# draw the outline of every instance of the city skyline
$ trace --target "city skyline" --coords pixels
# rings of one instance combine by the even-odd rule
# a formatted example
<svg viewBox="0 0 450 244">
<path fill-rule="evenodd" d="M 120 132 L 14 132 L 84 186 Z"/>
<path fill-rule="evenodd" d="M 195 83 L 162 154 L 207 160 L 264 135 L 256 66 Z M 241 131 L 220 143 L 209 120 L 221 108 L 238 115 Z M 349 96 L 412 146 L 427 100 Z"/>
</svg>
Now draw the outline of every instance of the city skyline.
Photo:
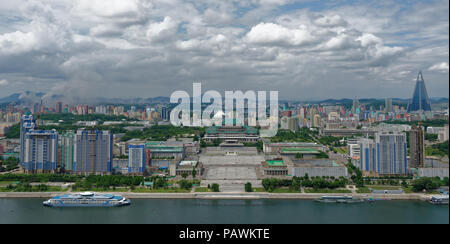
<svg viewBox="0 0 450 244">
<path fill-rule="evenodd" d="M 417 74 L 422 69 L 429 97 L 448 97 L 448 1 L 353 1 L 325 2 L 303 1 L 224 1 L 213 3 L 205 1 L 184 2 L 174 1 L 168 2 L 136 0 L 124 1 L 110 1 L 108 5 L 98 1 L 41 1 L 17 1 L 0 4 L 0 97 L 29 90 L 46 92 L 48 96 L 59 94 L 71 97 L 92 98 L 101 95 L 109 98 L 148 97 L 169 96 L 175 90 L 190 90 L 193 82 L 202 82 L 206 90 L 278 90 L 281 98 L 288 100 L 316 100 L 364 97 L 383 98 L 390 97 L 411 99 Z"/>
</svg>

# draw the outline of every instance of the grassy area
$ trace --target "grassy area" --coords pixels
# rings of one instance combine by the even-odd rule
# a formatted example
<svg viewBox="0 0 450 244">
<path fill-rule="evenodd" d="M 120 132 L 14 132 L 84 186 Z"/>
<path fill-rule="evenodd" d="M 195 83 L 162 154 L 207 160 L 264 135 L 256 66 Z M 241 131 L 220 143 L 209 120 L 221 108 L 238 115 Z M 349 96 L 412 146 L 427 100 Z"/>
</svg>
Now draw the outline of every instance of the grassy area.
<svg viewBox="0 0 450 244">
<path fill-rule="evenodd" d="M 13 190 L 10 190 L 5 187 L 0 187 L 0 192 L 10 192 Z"/>
<path fill-rule="evenodd" d="M 16 181 L 0 181 L 0 185 L 7 185 L 12 184 Z"/>
<path fill-rule="evenodd" d="M 83 188 L 73 189 L 74 192 L 93 191 L 91 192 L 128 192 L 129 188 L 121 187 L 122 188 L 117 187 L 116 189 L 110 188 L 89 188 L 87 189 Z"/>
<path fill-rule="evenodd" d="M 262 187 L 256 187 L 251 189 L 253 189 L 253 192 L 266 192 L 266 190 Z"/>
<path fill-rule="evenodd" d="M 343 189 L 315 189 L 309 188 L 311 189 L 305 189 L 305 193 L 353 193 L 349 190 Z"/>
<path fill-rule="evenodd" d="M 170 188 L 161 188 L 157 189 L 149 188 L 137 188 L 131 191 L 134 193 L 187 193 L 191 192 L 190 188 L 189 190 L 178 188 L 172 187 Z"/>
<path fill-rule="evenodd" d="M 301 193 L 301 191 L 297 191 L 293 189 L 282 187 L 284 188 L 277 188 L 271 193 Z"/>
<path fill-rule="evenodd" d="M 402 190 L 406 193 L 414 193 L 413 189 L 410 185 L 409 187 L 402 187 Z"/>
<path fill-rule="evenodd" d="M 339 148 L 335 148 L 338 153 L 341 154 L 347 154 L 347 152 L 346 148 L 338 147 Z"/>
<path fill-rule="evenodd" d="M 46 192 L 64 192 L 68 191 L 69 188 L 64 188 L 57 186 L 48 186 L 48 188 Z"/>
<path fill-rule="evenodd" d="M 403 187 L 400 186 L 396 186 L 386 185 L 368 185 L 367 187 L 372 189 L 375 190 L 397 190 Z"/>
<path fill-rule="evenodd" d="M 367 187 L 358 187 L 357 192 L 358 193 L 371 193 L 371 190 Z"/>
<path fill-rule="evenodd" d="M 64 188 L 64 189 L 58 186 L 48 186 L 46 190 L 40 190 L 35 187 L 34 186 L 31 190 L 19 189 L 8 189 L 5 187 L 0 187 L 0 192 L 64 192 L 68 191 L 68 188 Z"/>
<path fill-rule="evenodd" d="M 206 187 L 196 187 L 195 190 L 195 192 L 211 192 L 211 189 L 209 189 Z"/>
</svg>

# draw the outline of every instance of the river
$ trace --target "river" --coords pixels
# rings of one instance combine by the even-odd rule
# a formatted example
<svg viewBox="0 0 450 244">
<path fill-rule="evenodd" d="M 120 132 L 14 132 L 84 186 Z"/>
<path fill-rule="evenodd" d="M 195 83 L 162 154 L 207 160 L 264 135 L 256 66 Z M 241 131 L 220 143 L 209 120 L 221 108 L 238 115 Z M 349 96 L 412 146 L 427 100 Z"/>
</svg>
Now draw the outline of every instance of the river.
<svg viewBox="0 0 450 244">
<path fill-rule="evenodd" d="M 47 199 L 31 198 L 0 198 L 0 224 L 41 223 L 53 224 L 60 223 L 67 224 L 71 223 L 80 224 L 109 223 L 138 224 L 261 224 L 379 224 L 387 223 L 392 224 L 449 224 L 449 205 L 434 205 L 421 201 L 379 201 L 372 203 L 338 204 L 328 203 L 321 203 L 308 200 L 212 200 L 186 199 L 181 200 L 171 199 L 132 199 L 132 205 L 113 208 L 51 208 L 42 206 L 42 201 Z"/>
</svg>

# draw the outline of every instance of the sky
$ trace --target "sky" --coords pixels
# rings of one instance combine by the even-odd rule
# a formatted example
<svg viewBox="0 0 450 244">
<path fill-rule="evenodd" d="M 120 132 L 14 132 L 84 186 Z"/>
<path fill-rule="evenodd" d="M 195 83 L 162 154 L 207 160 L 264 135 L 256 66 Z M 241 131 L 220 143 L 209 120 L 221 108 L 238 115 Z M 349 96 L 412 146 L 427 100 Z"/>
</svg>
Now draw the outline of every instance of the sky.
<svg viewBox="0 0 450 244">
<path fill-rule="evenodd" d="M 82 98 L 109 97 L 123 98 L 169 96 L 176 90 L 184 90 L 192 94 L 192 83 L 201 81 L 203 90 L 230 91 L 234 90 L 279 91 L 280 99 L 306 100 L 336 98 L 411 98 L 417 74 L 422 69 L 429 97 L 449 97 L 449 0 L 396 1 L 370 0 L 327 1 L 255 0 L 188 0 L 16 0 L 0 2 L 0 98 L 27 90 Z"/>
</svg>

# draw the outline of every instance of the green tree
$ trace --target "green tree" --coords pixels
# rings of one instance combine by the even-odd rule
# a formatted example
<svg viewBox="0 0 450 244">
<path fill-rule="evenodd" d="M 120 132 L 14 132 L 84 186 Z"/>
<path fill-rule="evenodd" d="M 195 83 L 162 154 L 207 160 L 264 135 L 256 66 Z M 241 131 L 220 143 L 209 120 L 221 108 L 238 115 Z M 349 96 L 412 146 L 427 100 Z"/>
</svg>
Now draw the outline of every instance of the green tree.
<svg viewBox="0 0 450 244">
<path fill-rule="evenodd" d="M 414 180 L 413 185 L 413 191 L 417 192 L 426 191 L 430 191 L 438 188 L 441 186 L 441 182 L 439 178 L 435 178 L 425 177 L 423 178 L 422 178 Z"/>
<path fill-rule="evenodd" d="M 213 192 L 219 192 L 220 191 L 219 186 L 218 184 L 214 183 L 214 185 L 213 183 L 211 187 Z"/>
<path fill-rule="evenodd" d="M 192 172 L 192 177 L 195 178 L 196 178 L 197 172 L 194 166 Z"/>
<path fill-rule="evenodd" d="M 253 191 L 252 186 L 253 185 L 249 182 L 248 181 L 245 185 L 245 191 L 248 192 L 252 192 Z"/>
</svg>

